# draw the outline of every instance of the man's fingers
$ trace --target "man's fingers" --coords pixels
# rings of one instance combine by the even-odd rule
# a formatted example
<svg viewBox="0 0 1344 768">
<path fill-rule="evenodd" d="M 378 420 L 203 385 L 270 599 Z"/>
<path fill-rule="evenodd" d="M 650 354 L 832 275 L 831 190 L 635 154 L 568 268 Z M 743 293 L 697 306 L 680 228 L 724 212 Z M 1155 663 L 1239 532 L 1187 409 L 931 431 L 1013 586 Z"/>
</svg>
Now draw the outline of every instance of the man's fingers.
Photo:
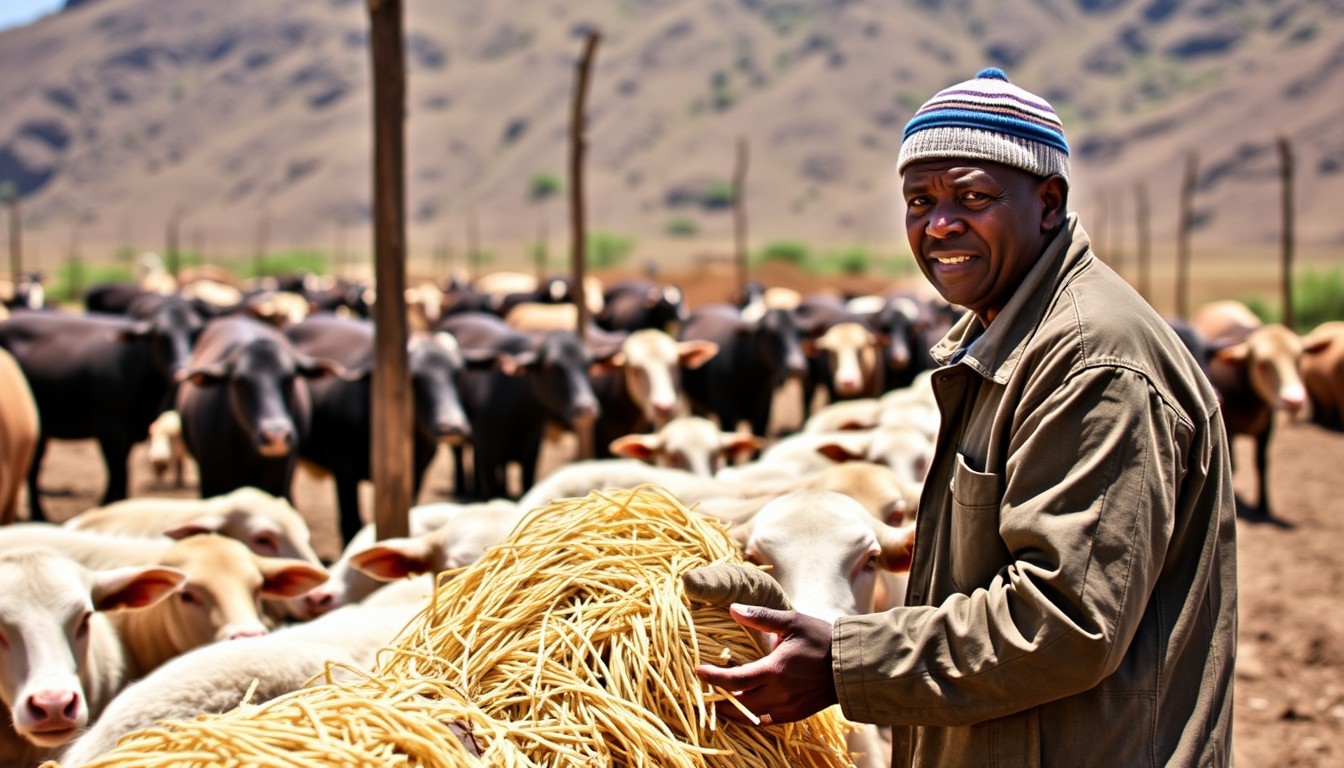
<svg viewBox="0 0 1344 768">
<path fill-rule="evenodd" d="M 783 636 L 790 630 L 793 613 L 789 611 L 781 611 L 756 605 L 746 605 L 739 603 L 735 603 L 730 606 L 730 614 L 739 625 L 762 632 Z"/>
</svg>

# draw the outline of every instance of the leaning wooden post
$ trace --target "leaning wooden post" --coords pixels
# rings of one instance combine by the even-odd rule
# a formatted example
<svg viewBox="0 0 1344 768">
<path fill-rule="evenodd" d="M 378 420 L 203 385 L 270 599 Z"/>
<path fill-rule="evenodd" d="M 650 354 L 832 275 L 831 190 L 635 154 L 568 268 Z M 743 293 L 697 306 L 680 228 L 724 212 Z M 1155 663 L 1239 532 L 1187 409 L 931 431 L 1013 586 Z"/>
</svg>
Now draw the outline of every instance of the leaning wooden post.
<svg viewBox="0 0 1344 768">
<path fill-rule="evenodd" d="M 373 309 L 375 333 L 375 356 L 372 383 L 371 473 L 374 486 L 374 520 L 377 539 L 409 535 L 408 512 L 413 503 L 412 452 L 413 413 L 407 347 L 408 329 L 405 308 L 405 156 L 404 149 L 405 75 L 401 0 L 367 0 L 371 24 L 370 41 L 372 70 L 374 141 L 373 164 L 374 237 L 374 269 L 377 297 Z"/>
<path fill-rule="evenodd" d="M 1293 198 L 1293 186 L 1294 164 L 1290 142 L 1286 135 L 1280 135 L 1277 141 L 1281 164 L 1282 194 L 1282 241 L 1281 260 L 1282 324 L 1296 331 L 1293 293 L 1294 221 Z"/>
<path fill-rule="evenodd" d="M 1138 290 L 1141 296 L 1151 304 L 1152 302 L 1150 275 L 1150 230 L 1149 211 L 1146 186 L 1140 181 L 1135 187 L 1136 243 L 1136 253 Z"/>
<path fill-rule="evenodd" d="M 739 289 L 745 286 L 748 278 L 748 248 L 747 219 L 745 203 L 745 183 L 749 160 L 749 144 L 746 135 L 739 135 L 736 146 L 736 156 L 732 190 L 733 222 L 735 242 L 735 259 L 737 271 L 737 285 Z"/>
<path fill-rule="evenodd" d="M 16 284 L 22 272 L 22 246 L 21 217 L 19 211 L 19 194 L 16 185 L 12 182 L 2 182 L 0 186 L 0 202 L 8 203 L 9 213 L 9 255 L 11 278 Z"/>
<path fill-rule="evenodd" d="M 581 341 L 585 340 L 588 314 L 583 288 L 586 271 L 586 242 L 583 163 L 586 150 L 586 129 L 584 113 L 591 72 L 591 66 L 600 37 L 600 32 L 589 30 L 583 51 L 577 66 L 577 78 L 571 114 L 570 161 L 569 165 L 572 241 L 571 262 L 573 289 L 576 293 L 577 321 L 576 331 Z"/>
<path fill-rule="evenodd" d="M 1179 318 L 1189 319 L 1189 283 L 1190 237 L 1193 224 L 1193 197 L 1197 179 L 1198 153 L 1192 150 L 1187 159 L 1184 178 L 1181 190 L 1177 242 L 1176 287 L 1176 313 Z"/>
<path fill-rule="evenodd" d="M 576 333 L 581 343 L 586 341 L 589 314 L 584 287 L 586 274 L 586 229 L 583 164 L 586 147 L 586 128 L 584 115 L 593 59 L 601 36 L 599 32 L 590 29 L 577 68 L 577 77 L 571 116 L 569 179 L 571 218 L 571 274 L 576 310 Z M 594 442 L 593 423 L 577 424 L 578 448 L 579 458 L 588 459 L 594 456 Z"/>
</svg>

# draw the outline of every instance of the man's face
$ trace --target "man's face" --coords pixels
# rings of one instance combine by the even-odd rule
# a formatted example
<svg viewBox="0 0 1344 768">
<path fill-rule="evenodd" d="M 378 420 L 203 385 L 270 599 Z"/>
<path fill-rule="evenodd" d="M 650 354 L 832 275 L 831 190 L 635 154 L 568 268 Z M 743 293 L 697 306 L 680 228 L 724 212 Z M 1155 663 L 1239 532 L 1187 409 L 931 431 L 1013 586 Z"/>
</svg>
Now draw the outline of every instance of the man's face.
<svg viewBox="0 0 1344 768">
<path fill-rule="evenodd" d="M 1044 179 L 1015 168 L 987 161 L 960 159 L 916 161 L 906 167 L 901 189 L 907 206 L 905 221 L 908 239 L 923 273 L 947 301 L 971 309 L 986 326 L 1003 309 L 1063 218 L 1063 179 Z"/>
</svg>

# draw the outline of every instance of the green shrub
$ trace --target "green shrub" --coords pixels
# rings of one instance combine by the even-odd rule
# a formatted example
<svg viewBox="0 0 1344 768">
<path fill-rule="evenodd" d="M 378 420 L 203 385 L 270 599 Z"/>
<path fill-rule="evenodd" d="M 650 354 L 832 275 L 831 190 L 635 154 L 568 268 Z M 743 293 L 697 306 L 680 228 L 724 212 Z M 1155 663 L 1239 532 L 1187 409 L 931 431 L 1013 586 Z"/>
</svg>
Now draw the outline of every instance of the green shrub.
<svg viewBox="0 0 1344 768">
<path fill-rule="evenodd" d="M 668 235 L 675 237 L 692 237 L 698 234 L 698 227 L 695 221 L 686 217 L 678 217 L 670 220 L 666 225 L 665 230 Z"/>
<path fill-rule="evenodd" d="M 596 269 L 613 267 L 621 263 L 634 248 L 635 240 L 630 236 L 617 233 L 602 231 L 589 231 L 587 235 L 586 249 L 587 253 L 586 265 Z"/>
<path fill-rule="evenodd" d="M 1301 271 L 1295 277 L 1293 297 L 1295 311 L 1294 324 L 1298 332 L 1307 332 L 1324 322 L 1335 320 L 1344 320 L 1344 270 L 1336 267 L 1323 274 L 1312 270 Z M 1266 323 L 1282 321 L 1282 309 L 1280 305 L 1261 296 L 1251 296 L 1242 300 L 1250 310 Z"/>
<path fill-rule="evenodd" d="M 328 270 L 328 260 L 325 252 L 317 249 L 307 248 L 298 248 L 289 250 L 264 253 L 258 266 L 256 258 L 247 258 L 236 271 L 240 272 L 242 277 L 255 277 L 267 275 L 280 275 L 307 272 L 318 274 L 326 274 Z M 180 263 L 185 267 L 189 262 L 184 260 Z"/>
<path fill-rule="evenodd" d="M 545 171 L 538 171 L 531 176 L 529 196 L 532 200 L 539 201 L 559 194 L 563 187 L 562 181 L 555 174 Z"/>
<path fill-rule="evenodd" d="M 726 181 L 713 181 L 708 184 L 704 191 L 702 198 L 703 206 L 710 209 L 718 209 L 730 207 L 734 201 L 734 192 L 732 184 Z"/>
<path fill-rule="evenodd" d="M 794 240 L 785 240 L 783 241 L 776 241 L 766 245 L 759 253 L 758 259 L 762 261 L 778 261 L 790 264 L 803 269 L 808 265 L 811 255 L 811 250 L 806 243 Z"/>
</svg>

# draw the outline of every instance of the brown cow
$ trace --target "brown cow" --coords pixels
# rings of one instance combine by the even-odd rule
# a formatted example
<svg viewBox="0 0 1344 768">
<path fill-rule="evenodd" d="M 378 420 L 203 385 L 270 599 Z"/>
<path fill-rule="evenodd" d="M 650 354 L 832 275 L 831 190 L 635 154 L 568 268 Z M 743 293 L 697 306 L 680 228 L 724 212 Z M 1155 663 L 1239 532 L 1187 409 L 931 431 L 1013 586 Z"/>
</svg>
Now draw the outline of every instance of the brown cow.
<svg viewBox="0 0 1344 768">
<path fill-rule="evenodd" d="M 0 524 L 8 524 L 16 520 L 18 493 L 25 481 L 35 453 L 39 430 L 38 413 L 32 392 L 18 364 L 9 352 L 0 348 Z"/>
<path fill-rule="evenodd" d="M 1304 352 L 1301 361 L 1301 374 L 1310 402 L 1312 420 L 1319 425 L 1338 430 L 1344 430 L 1344 321 L 1324 322 L 1303 339 Z"/>
<path fill-rule="evenodd" d="M 1248 435 L 1254 438 L 1258 494 L 1256 512 L 1265 516 L 1271 515 L 1267 494 L 1267 453 L 1276 412 L 1285 412 L 1295 420 L 1304 414 L 1306 393 L 1298 367 L 1303 348 L 1301 339 L 1291 330 L 1279 324 L 1263 325 L 1243 304 L 1233 301 L 1219 301 L 1202 306 L 1190 321 L 1195 330 L 1217 350 L 1211 356 L 1208 367 L 1209 379 L 1221 397 L 1224 423 L 1229 436 Z"/>
</svg>

